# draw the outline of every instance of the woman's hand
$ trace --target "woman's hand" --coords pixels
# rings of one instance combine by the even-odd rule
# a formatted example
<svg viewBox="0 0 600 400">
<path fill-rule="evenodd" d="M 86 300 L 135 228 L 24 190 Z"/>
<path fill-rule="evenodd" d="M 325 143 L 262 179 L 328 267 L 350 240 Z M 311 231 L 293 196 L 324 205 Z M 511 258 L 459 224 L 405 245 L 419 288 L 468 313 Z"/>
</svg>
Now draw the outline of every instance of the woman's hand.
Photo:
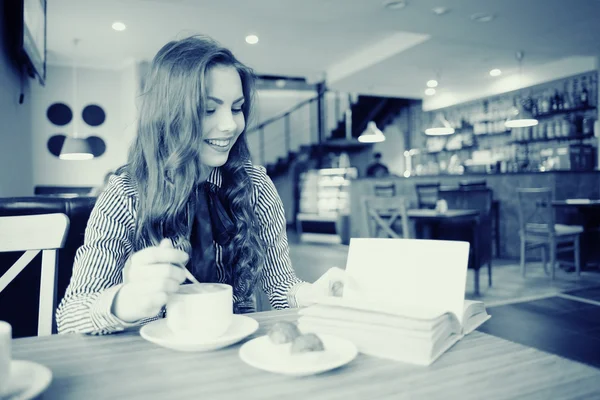
<svg viewBox="0 0 600 400">
<path fill-rule="evenodd" d="M 349 283 L 349 278 L 344 270 L 334 266 L 327 271 L 316 281 L 312 284 L 303 285 L 298 291 L 296 295 L 297 302 L 300 307 L 308 306 L 314 303 L 317 298 L 330 296 L 337 297 L 342 297 L 345 284 Z"/>
<path fill-rule="evenodd" d="M 183 269 L 190 258 L 188 254 L 173 247 L 169 239 L 163 239 L 159 246 L 154 246 L 143 249 L 133 254 L 127 264 L 123 274 L 125 283 L 116 294 L 112 306 L 112 314 L 123 321 L 131 323 L 144 318 L 149 318 L 158 314 L 167 301 L 168 295 L 177 291 L 186 278 Z"/>
</svg>

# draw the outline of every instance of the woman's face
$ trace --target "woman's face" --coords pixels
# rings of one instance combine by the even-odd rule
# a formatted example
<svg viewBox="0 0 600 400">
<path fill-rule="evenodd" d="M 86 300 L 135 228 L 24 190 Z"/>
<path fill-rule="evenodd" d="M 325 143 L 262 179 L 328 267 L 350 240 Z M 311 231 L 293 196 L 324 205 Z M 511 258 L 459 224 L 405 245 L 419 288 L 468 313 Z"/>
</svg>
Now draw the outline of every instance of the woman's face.
<svg viewBox="0 0 600 400">
<path fill-rule="evenodd" d="M 245 127 L 245 118 L 242 111 L 244 99 L 240 75 L 234 67 L 224 66 L 216 66 L 206 71 L 207 99 L 202 125 L 203 139 L 200 149 L 201 160 L 204 165 L 210 167 L 219 167 L 225 164 L 232 147 Z"/>
</svg>

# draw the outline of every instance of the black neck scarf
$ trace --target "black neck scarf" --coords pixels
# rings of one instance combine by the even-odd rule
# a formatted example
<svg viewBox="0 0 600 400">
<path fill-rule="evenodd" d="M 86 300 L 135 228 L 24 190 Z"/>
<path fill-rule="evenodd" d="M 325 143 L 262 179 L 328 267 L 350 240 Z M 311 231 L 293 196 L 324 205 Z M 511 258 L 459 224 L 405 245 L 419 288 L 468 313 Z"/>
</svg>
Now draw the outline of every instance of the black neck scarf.
<svg viewBox="0 0 600 400">
<path fill-rule="evenodd" d="M 225 249 L 235 233 L 235 227 L 228 209 L 220 195 L 218 186 L 207 182 L 198 186 L 196 201 L 196 209 L 190 241 L 192 246 L 192 256 L 190 269 L 196 278 L 201 282 L 209 282 L 216 283 L 220 281 L 217 272 L 215 242 Z M 222 282 L 231 284 L 233 282 Z"/>
</svg>

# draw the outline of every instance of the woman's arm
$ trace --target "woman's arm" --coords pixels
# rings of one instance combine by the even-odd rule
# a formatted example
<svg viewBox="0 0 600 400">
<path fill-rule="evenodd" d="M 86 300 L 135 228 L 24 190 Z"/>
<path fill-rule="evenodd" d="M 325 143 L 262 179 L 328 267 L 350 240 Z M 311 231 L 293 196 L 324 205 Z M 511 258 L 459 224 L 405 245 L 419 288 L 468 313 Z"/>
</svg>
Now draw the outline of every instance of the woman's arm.
<svg viewBox="0 0 600 400">
<path fill-rule="evenodd" d="M 260 237 L 266 245 L 265 263 L 261 274 L 261 284 L 263 291 L 267 294 L 272 307 L 276 309 L 294 308 L 302 305 L 303 295 L 310 291 L 311 284 L 303 281 L 297 277 L 291 264 L 286 229 L 286 221 L 282 202 L 273 183 L 263 167 L 254 167 L 254 176 L 258 191 L 257 201 L 255 207 L 260 226 Z"/>
<path fill-rule="evenodd" d="M 131 241 L 135 223 L 133 215 L 133 197 L 126 195 L 122 177 L 113 176 L 106 190 L 99 197 L 88 221 L 85 233 L 84 244 L 77 250 L 70 283 L 56 313 L 57 327 L 59 333 L 82 333 L 98 335 L 121 331 L 126 328 L 139 325 L 155 318 L 129 323 L 122 321 L 111 313 L 112 301 L 122 285 L 122 270 L 133 248 Z"/>
</svg>

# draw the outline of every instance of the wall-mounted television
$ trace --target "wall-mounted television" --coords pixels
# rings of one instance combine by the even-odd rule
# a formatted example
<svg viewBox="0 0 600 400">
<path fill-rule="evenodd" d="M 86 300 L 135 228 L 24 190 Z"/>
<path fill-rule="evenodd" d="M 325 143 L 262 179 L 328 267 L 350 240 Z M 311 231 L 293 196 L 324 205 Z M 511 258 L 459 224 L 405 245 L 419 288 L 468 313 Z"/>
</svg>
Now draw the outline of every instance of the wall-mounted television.
<svg viewBox="0 0 600 400">
<path fill-rule="evenodd" d="M 47 52 L 46 48 L 47 20 L 46 12 L 47 0 L 10 0 L 5 2 L 5 17 L 7 29 L 7 37 L 11 43 L 12 51 L 19 66 L 25 69 L 30 76 L 39 80 L 40 84 L 44 85 L 46 78 L 46 58 Z"/>
</svg>

